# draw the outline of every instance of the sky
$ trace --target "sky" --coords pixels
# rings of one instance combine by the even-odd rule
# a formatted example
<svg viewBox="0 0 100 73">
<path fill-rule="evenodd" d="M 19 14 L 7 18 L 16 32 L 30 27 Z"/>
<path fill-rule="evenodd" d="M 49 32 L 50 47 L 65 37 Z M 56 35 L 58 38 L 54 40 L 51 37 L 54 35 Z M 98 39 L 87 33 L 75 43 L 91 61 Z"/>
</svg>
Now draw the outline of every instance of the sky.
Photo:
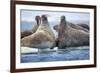
<svg viewBox="0 0 100 73">
<path fill-rule="evenodd" d="M 50 22 L 56 22 L 60 21 L 60 18 L 63 14 L 65 16 L 67 21 L 89 21 L 90 20 L 89 16 L 90 18 L 90 14 L 85 12 L 86 13 L 79 12 L 75 13 L 77 12 L 63 12 L 59 11 L 61 12 L 53 11 L 42 11 L 28 10 L 21 10 L 21 21 L 34 22 L 35 22 L 35 17 L 36 15 L 40 15 L 40 16 L 45 14 L 46 15 L 47 15 L 49 23 Z"/>
</svg>

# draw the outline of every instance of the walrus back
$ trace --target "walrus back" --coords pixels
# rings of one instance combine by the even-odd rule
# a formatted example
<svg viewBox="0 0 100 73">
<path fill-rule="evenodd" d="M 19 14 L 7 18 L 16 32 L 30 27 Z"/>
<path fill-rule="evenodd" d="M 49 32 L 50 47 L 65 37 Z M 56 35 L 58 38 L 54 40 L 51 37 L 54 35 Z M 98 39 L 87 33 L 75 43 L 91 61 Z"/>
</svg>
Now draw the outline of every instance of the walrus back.
<svg viewBox="0 0 100 73">
<path fill-rule="evenodd" d="M 31 35 L 23 39 L 22 40 L 23 46 L 26 46 L 34 48 L 40 48 L 38 47 L 43 48 L 48 48 L 49 47 L 50 49 L 53 44 L 51 43 L 54 42 L 54 39 L 52 38 L 51 37 L 49 34 L 45 34 L 45 32 L 43 31 L 39 31 L 38 33 L 34 33 L 34 35 Z M 25 39 L 25 40 L 24 41 L 24 39 Z"/>
</svg>

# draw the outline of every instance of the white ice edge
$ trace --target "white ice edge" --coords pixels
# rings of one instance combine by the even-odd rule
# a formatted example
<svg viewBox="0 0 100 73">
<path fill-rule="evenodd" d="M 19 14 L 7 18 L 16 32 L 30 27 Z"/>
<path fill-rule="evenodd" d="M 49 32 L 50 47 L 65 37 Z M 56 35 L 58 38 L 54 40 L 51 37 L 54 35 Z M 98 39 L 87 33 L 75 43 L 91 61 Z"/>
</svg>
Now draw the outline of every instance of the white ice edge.
<svg viewBox="0 0 100 73">
<path fill-rule="evenodd" d="M 60 50 L 61 51 L 68 50 L 72 50 L 74 48 L 76 50 L 85 49 L 90 47 L 88 46 L 81 46 L 79 47 L 69 47 L 65 49 L 59 49 L 56 47 L 53 49 L 48 48 L 46 49 L 40 50 L 42 51 L 51 52 L 55 52 Z M 25 47 L 21 47 L 21 54 L 36 53 L 38 53 L 38 48 L 33 48 Z"/>
</svg>

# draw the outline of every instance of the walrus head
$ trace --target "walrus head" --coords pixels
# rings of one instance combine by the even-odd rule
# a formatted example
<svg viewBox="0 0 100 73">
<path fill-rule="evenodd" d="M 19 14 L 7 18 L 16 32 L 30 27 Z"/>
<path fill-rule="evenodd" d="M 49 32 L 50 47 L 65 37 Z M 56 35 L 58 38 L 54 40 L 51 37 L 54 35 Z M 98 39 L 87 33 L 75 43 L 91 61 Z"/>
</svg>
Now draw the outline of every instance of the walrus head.
<svg viewBox="0 0 100 73">
<path fill-rule="evenodd" d="M 61 20 L 60 25 L 61 27 L 65 27 L 66 25 L 66 20 L 65 16 L 61 16 Z"/>
<path fill-rule="evenodd" d="M 59 27 L 58 30 L 58 36 L 56 46 L 57 44 L 58 48 L 62 48 L 63 45 L 64 47 L 65 35 L 66 24 L 66 20 L 65 16 L 61 16 L 60 24 L 57 26 L 55 27 Z"/>
<path fill-rule="evenodd" d="M 55 29 L 58 33 L 61 28 L 63 28 L 63 30 L 66 26 L 66 20 L 65 16 L 61 16 L 61 18 L 60 25 L 56 25 L 53 27 L 54 31 Z"/>
<path fill-rule="evenodd" d="M 48 24 L 48 20 L 46 15 L 42 15 L 41 18 L 42 24 Z"/>
<path fill-rule="evenodd" d="M 82 23 L 78 24 L 76 24 L 82 27 L 87 29 L 88 30 L 89 30 L 89 26 L 87 24 Z"/>
<path fill-rule="evenodd" d="M 38 26 L 41 22 L 41 20 L 40 16 L 36 16 L 35 19 Z"/>
<path fill-rule="evenodd" d="M 65 32 L 66 26 L 66 21 L 65 16 L 61 16 L 61 18 L 60 25 L 58 26 L 60 26 L 58 30 L 59 31 L 58 36 L 63 36 L 61 35 Z"/>
</svg>

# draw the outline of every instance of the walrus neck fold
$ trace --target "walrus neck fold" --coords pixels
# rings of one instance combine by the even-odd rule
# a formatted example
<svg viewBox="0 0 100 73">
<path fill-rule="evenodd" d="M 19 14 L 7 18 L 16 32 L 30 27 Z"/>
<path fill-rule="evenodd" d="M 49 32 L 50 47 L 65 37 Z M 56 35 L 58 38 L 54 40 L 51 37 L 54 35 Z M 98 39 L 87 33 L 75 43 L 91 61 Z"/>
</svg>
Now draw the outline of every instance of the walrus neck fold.
<svg viewBox="0 0 100 73">
<path fill-rule="evenodd" d="M 42 25 L 48 25 L 48 21 L 42 21 Z"/>
</svg>

